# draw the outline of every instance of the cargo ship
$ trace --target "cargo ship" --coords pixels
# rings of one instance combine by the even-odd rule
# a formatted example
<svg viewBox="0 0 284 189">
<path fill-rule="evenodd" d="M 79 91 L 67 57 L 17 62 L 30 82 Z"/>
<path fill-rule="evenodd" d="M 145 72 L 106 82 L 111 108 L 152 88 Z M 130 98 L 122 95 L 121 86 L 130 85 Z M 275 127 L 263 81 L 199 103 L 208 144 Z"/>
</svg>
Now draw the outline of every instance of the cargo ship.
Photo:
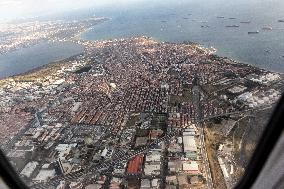
<svg viewBox="0 0 284 189">
<path fill-rule="evenodd" d="M 264 30 L 271 31 L 272 29 L 272 27 L 263 27 L 262 30 Z"/>
<path fill-rule="evenodd" d="M 207 25 L 201 25 L 201 28 L 209 28 L 211 26 Z"/>
<path fill-rule="evenodd" d="M 251 23 L 251 21 L 242 21 L 239 23 L 247 24 Z"/>
<path fill-rule="evenodd" d="M 225 27 L 239 27 L 239 25 L 228 25 Z"/>
<path fill-rule="evenodd" d="M 260 32 L 258 31 L 252 31 L 248 32 L 248 34 L 258 34 Z"/>
</svg>

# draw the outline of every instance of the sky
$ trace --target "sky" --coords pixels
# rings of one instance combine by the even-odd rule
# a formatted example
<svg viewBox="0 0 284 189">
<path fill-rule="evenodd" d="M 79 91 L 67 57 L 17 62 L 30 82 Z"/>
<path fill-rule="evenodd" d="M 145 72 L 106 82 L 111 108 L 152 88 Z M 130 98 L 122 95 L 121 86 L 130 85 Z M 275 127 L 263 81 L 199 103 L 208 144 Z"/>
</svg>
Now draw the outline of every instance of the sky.
<svg viewBox="0 0 284 189">
<path fill-rule="evenodd" d="M 58 13 L 91 7 L 92 8 L 99 8 L 105 6 L 113 5 L 118 6 L 122 6 L 128 3 L 132 3 L 137 2 L 143 0 L 0 0 L 0 22 L 10 21 L 14 19 L 30 17 L 39 16 L 50 15 Z"/>
</svg>

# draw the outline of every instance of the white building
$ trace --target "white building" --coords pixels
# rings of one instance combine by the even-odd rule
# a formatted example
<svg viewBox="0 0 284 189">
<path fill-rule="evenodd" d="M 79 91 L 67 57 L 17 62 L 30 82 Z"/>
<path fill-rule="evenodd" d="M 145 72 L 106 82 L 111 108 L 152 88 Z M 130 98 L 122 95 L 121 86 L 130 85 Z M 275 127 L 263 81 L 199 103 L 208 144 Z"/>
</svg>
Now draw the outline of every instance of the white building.
<svg viewBox="0 0 284 189">
<path fill-rule="evenodd" d="M 196 142 L 195 141 L 195 137 L 190 135 L 188 136 L 187 135 L 183 136 L 184 151 L 186 152 L 191 151 L 196 152 L 197 150 Z"/>
<path fill-rule="evenodd" d="M 182 166 L 183 167 L 183 171 L 191 173 L 199 173 L 199 166 L 197 162 L 196 161 L 193 161 L 189 162 L 184 162 Z"/>
<path fill-rule="evenodd" d="M 22 170 L 20 174 L 29 178 L 39 164 L 38 162 L 33 161 L 31 162 L 30 162 L 27 164 L 26 165 L 23 170 Z"/>
</svg>

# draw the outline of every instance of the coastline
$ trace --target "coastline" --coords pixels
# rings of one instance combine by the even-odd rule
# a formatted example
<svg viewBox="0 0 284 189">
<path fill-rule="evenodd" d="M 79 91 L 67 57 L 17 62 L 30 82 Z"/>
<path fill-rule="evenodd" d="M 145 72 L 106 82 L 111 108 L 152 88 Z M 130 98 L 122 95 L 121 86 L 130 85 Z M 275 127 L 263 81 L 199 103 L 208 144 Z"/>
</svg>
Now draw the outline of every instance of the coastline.
<svg viewBox="0 0 284 189">
<path fill-rule="evenodd" d="M 77 56 L 82 55 L 85 53 L 86 45 L 85 47 L 82 43 L 78 43 L 78 41 L 85 42 L 93 42 L 93 43 L 109 41 L 118 40 L 120 39 L 100 40 L 88 40 L 78 39 L 77 42 L 73 40 L 67 40 L 70 42 L 77 44 L 82 45 L 83 49 L 84 49 L 82 53 L 79 53 L 66 58 L 59 59 L 48 63 L 43 65 L 24 72 L 5 77 L 0 79 L 0 82 L 11 79 L 16 79 L 20 77 L 25 77 L 30 75 L 37 74 L 45 69 L 53 69 L 55 65 L 56 66 L 60 66 L 62 64 L 66 64 L 69 60 L 74 60 Z M 195 46 L 204 53 L 210 55 L 214 56 L 219 59 L 222 60 L 229 62 L 231 64 L 237 64 L 251 67 L 252 68 L 257 69 L 263 72 L 278 73 L 276 74 L 283 75 L 283 73 L 265 69 L 263 68 L 258 67 L 254 65 L 237 60 L 229 57 L 223 56 L 216 54 L 217 50 L 213 47 L 211 48 L 215 49 L 213 51 L 206 47 L 196 42 L 189 41 L 179 42 L 172 42 L 162 41 L 158 39 L 146 36 L 140 36 L 140 37 L 137 38 L 145 38 L 151 39 L 160 43 L 181 44 L 190 45 Z M 132 37 L 128 38 L 119 38 L 122 39 L 127 39 L 136 38 L 138 37 Z M 86 29 L 87 30 L 91 28 Z"/>
<path fill-rule="evenodd" d="M 89 28 L 88 26 L 84 29 L 81 32 L 79 29 L 78 34 L 76 34 L 66 39 L 62 38 L 47 39 L 38 41 L 33 44 L 28 45 L 20 48 L 14 49 L 5 53 L 1 53 L 0 55 L 4 55 L 3 56 L 9 53 L 13 53 L 13 52 L 22 50 L 35 47 L 35 46 L 40 44 L 42 42 L 46 42 L 47 44 L 58 43 L 62 43 L 66 42 L 67 43 L 69 42 L 74 44 L 75 45 L 80 45 L 82 48 L 82 52 L 80 53 L 71 53 L 71 56 L 68 56 L 68 55 L 62 58 L 58 58 L 56 59 L 39 66 L 35 65 L 35 68 L 29 69 L 29 70 L 18 73 L 10 74 L 12 75 L 2 76 L 0 77 L 0 81 L 1 81 L 18 76 L 22 76 L 31 72 L 35 72 L 33 71 L 38 70 L 45 68 L 45 65 L 48 65 L 63 61 L 66 59 L 68 60 L 68 59 L 78 55 L 84 53 L 85 49 L 84 45 L 83 45 L 78 41 L 84 41 L 81 37 L 82 33 L 90 29 L 95 25 L 99 24 L 106 21 L 110 19 L 111 18 L 103 17 L 97 17 L 99 18 L 94 18 L 95 23 L 93 23 Z M 23 62 L 23 67 L 25 64 L 25 62 Z M 49 56 L 48 53 L 47 56 Z"/>
<path fill-rule="evenodd" d="M 279 88 L 284 86 L 280 76 L 247 64 L 237 62 L 226 57 L 222 57 L 212 54 L 210 50 L 198 44 L 189 42 L 181 43 L 167 43 L 158 41 L 148 37 L 128 38 L 116 39 L 100 42 L 87 41 L 81 43 L 86 47 L 83 55 L 79 55 L 45 65 L 41 67 L 14 77 L 1 87 L 3 112 L 2 126 L 7 130 L 11 127 L 15 129 L 14 139 L 8 142 L 8 151 L 14 149 L 14 144 L 20 140 L 25 131 L 15 127 L 13 120 L 18 121 L 28 129 L 31 123 L 21 119 L 18 114 L 33 116 L 39 123 L 31 127 L 36 128 L 43 128 L 44 132 L 50 132 L 45 125 L 54 125 L 54 129 L 69 128 L 75 133 L 80 129 L 76 126 L 85 124 L 87 128 L 103 125 L 116 132 L 125 128 L 129 128 L 128 123 L 134 113 L 143 114 L 148 111 L 150 115 L 157 115 L 156 120 L 161 120 L 162 114 L 164 122 L 161 127 L 167 132 L 169 128 L 185 128 L 192 123 L 196 123 L 196 116 L 193 112 L 195 98 L 194 93 L 195 83 L 206 89 L 206 93 L 212 97 L 202 102 L 205 108 L 203 114 L 208 119 L 208 123 L 214 122 L 211 116 L 217 116 L 225 120 L 237 120 L 236 114 L 243 116 L 240 112 L 246 113 L 254 109 L 256 113 L 262 108 L 271 108 L 280 94 Z M 223 142 L 217 138 L 206 143 L 202 141 L 211 134 L 200 132 L 204 138 L 199 144 L 201 149 L 200 158 L 206 160 L 206 171 L 201 172 L 205 179 L 213 185 L 219 182 L 222 175 L 218 162 L 214 161 L 216 157 L 216 148 L 211 148 L 214 141 Z M 60 138 L 55 138 L 56 145 L 61 143 L 69 129 L 61 129 Z M 229 135 L 226 125 L 223 129 L 215 129 L 211 131 L 227 137 Z M 233 168 L 242 168 L 243 164 L 238 162 Z M 98 120 L 92 122 L 98 112 L 101 112 Z M 5 139 L 12 135 L 8 132 L 4 132 Z M 210 170 L 214 170 L 217 174 L 209 175 Z M 233 158 L 239 159 L 239 156 L 234 154 Z M 248 96 L 250 100 L 246 100 L 243 96 Z M 253 132 L 247 135 L 254 137 Z M 36 157 L 40 157 L 43 155 L 38 153 Z M 240 149 L 236 152 L 244 153 Z M 230 159 L 225 163 L 230 164 Z M 146 132 L 143 136 L 149 136 Z M 53 151 L 53 147 L 47 150 Z M 73 141 L 68 140 L 67 144 Z M 232 138 L 228 137 L 228 142 Z M 220 177 L 215 175 L 220 173 Z M 35 147 L 43 147 L 39 145 Z"/>
<path fill-rule="evenodd" d="M 87 32 L 93 29 L 93 27 L 97 25 L 98 24 L 100 24 L 110 20 L 112 20 L 112 18 L 106 17 L 101 17 L 101 18 L 100 22 L 92 26 L 88 27 L 82 31 L 81 31 L 72 38 L 72 40 L 75 39 L 73 40 L 85 41 L 87 40 L 82 39 L 82 35 Z"/>
</svg>

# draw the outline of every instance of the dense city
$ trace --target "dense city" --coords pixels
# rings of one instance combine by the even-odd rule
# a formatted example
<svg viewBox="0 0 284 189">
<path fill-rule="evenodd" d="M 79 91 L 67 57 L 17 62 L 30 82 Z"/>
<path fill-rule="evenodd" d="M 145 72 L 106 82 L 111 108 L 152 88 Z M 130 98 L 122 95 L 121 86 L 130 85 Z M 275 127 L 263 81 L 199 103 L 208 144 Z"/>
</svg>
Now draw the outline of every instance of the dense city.
<svg viewBox="0 0 284 189">
<path fill-rule="evenodd" d="M 52 41 L 50 42 L 59 41 L 76 40 L 78 34 L 94 25 L 102 22 L 108 19 L 107 18 L 93 17 L 92 18 L 88 18 L 84 20 L 76 20 L 68 21 L 64 20 L 44 21 L 30 21 L 15 23 L 0 23 L 0 54 L 3 54 L 23 48 L 32 46 L 37 44 L 43 41 Z"/>
<path fill-rule="evenodd" d="M 0 106 L 1 144 L 10 161 L 26 184 L 32 188 L 73 189 L 120 188 L 165 188 L 169 189 L 182 188 L 232 188 L 243 172 L 261 132 L 267 120 L 261 115 L 271 111 L 283 91 L 283 75 L 258 68 L 214 55 L 213 51 L 190 42 L 178 43 L 159 42 L 147 37 L 117 39 L 102 41 L 78 41 L 86 48 L 84 53 L 46 66 L 28 73 L 0 80 Z"/>
</svg>

